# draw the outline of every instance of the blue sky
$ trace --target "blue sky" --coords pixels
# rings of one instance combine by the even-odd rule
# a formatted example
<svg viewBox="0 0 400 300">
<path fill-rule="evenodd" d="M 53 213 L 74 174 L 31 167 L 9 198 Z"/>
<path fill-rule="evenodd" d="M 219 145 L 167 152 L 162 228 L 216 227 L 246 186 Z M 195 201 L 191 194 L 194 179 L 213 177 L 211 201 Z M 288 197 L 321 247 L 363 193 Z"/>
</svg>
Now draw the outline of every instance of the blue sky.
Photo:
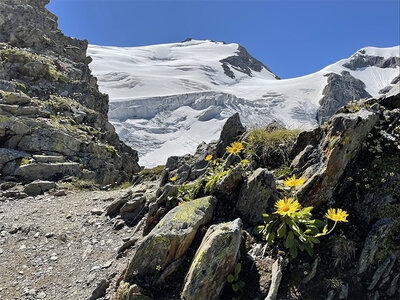
<svg viewBox="0 0 400 300">
<path fill-rule="evenodd" d="M 52 0 L 46 7 L 59 17 L 59 26 L 65 34 L 87 40 L 92 44 L 120 46 L 137 46 L 181 41 L 188 37 L 238 43 L 245 47 L 254 57 L 260 60 L 276 74 L 282 78 L 289 78 L 308 74 L 340 59 L 348 57 L 361 48 L 367 46 L 388 47 L 398 45 L 400 33 L 399 0 L 213 0 Z"/>
</svg>

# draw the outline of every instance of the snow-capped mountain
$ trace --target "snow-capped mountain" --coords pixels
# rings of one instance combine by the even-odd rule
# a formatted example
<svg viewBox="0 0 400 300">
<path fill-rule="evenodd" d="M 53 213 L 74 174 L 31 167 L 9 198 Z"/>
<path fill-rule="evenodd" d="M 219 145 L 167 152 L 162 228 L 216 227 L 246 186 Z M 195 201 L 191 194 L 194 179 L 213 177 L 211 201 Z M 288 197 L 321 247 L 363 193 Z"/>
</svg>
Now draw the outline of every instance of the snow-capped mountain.
<svg viewBox="0 0 400 300">
<path fill-rule="evenodd" d="M 264 126 L 274 119 L 288 127 L 296 127 L 309 128 L 327 120 L 338 108 L 351 100 L 375 96 L 384 92 L 399 80 L 400 64 L 399 46 L 388 48 L 379 48 L 367 47 L 358 51 L 349 58 L 344 59 L 310 75 L 289 79 L 280 79 L 259 61 L 254 58 L 240 45 L 220 42 L 193 40 L 178 43 L 138 47 L 113 47 L 89 45 L 89 55 L 94 59 L 90 66 L 97 79 L 100 90 L 110 95 L 110 104 L 109 117 L 122 140 L 140 152 L 140 164 L 147 166 L 163 165 L 170 155 L 181 155 L 193 152 L 198 144 L 203 141 L 207 142 L 218 137 L 225 120 L 235 112 L 239 112 L 245 126 Z"/>
</svg>

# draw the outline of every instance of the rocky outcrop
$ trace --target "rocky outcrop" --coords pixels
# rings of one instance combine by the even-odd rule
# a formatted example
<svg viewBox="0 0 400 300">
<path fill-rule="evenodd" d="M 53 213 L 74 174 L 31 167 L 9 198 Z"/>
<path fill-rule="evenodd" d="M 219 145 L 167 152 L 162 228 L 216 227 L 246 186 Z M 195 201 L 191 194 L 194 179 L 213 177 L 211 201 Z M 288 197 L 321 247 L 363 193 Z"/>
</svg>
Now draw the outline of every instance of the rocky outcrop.
<svg viewBox="0 0 400 300">
<path fill-rule="evenodd" d="M 231 273 L 235 266 L 241 240 L 242 223 L 239 218 L 231 222 L 214 225 L 209 228 L 205 235 L 201 244 L 196 253 L 190 268 L 186 277 L 181 299 L 189 300 L 214 299 L 219 299 L 219 296 L 223 289 L 226 281 L 226 277 Z"/>
<path fill-rule="evenodd" d="M 220 135 L 219 141 L 218 141 L 216 149 L 216 154 L 221 157 L 226 153 L 226 147 L 228 146 L 235 141 L 237 141 L 240 137 L 245 131 L 245 129 L 242 124 L 238 113 L 236 113 L 228 119 L 224 125 Z"/>
<path fill-rule="evenodd" d="M 224 73 L 231 78 L 234 79 L 236 78 L 233 71 L 230 69 L 232 68 L 246 74 L 251 77 L 253 71 L 260 72 L 264 69 L 272 73 L 265 65 L 250 55 L 245 48 L 239 45 L 237 52 L 237 55 L 231 56 L 219 61 L 222 63 L 222 68 L 224 69 Z M 278 76 L 274 75 L 276 79 L 280 79 Z"/>
<path fill-rule="evenodd" d="M 176 207 L 169 212 L 143 240 L 131 260 L 125 273 L 125 281 L 128 281 L 137 276 L 143 276 L 152 274 L 157 270 L 163 271 L 168 265 L 182 257 L 190 246 L 194 238 L 199 227 L 211 220 L 216 201 L 211 197 L 206 197 L 191 201 Z"/>
<path fill-rule="evenodd" d="M 351 114 L 338 114 L 333 116 L 328 123 L 328 129 L 325 133 L 319 145 L 313 151 L 309 151 L 307 156 L 313 155 L 316 163 L 308 167 L 303 173 L 307 180 L 302 189 L 302 193 L 307 194 L 307 203 L 316 206 L 324 202 L 329 201 L 335 188 L 349 163 L 351 163 L 360 151 L 367 136 L 379 120 L 379 113 L 375 110 L 363 109 L 359 111 Z M 307 163 L 307 160 L 297 157 L 295 161 Z M 303 167 L 299 164 L 297 165 L 291 165 L 295 168 Z M 303 155 L 305 153 L 300 153 L 299 156 Z"/>
<path fill-rule="evenodd" d="M 24 156 L 0 163 L 0 173 L 12 180 L 31 181 L 37 179 L 62 179 L 63 176 L 70 175 L 97 182 L 102 185 L 119 183 L 130 179 L 131 175 L 139 170 L 137 153 L 122 143 L 107 119 L 108 107 L 108 96 L 99 92 L 95 79 L 91 74 L 88 64 L 91 59 L 86 56 L 87 42 L 64 36 L 57 26 L 57 18 L 44 8 L 48 1 L 4 0 L 0 5 L 0 148 L 25 152 Z M 51 157 L 62 156 L 61 165 L 55 165 Z"/>
<path fill-rule="evenodd" d="M 272 173 L 265 169 L 259 168 L 248 178 L 246 183 L 242 185 L 239 197 L 236 204 L 235 211 L 246 223 L 254 225 L 262 224 L 263 220 L 262 214 L 266 211 L 267 207 L 272 208 L 274 203 L 278 197 L 275 184 L 275 178 Z"/>
<path fill-rule="evenodd" d="M 340 74 L 332 73 L 324 75 L 328 77 L 327 84 L 323 90 L 323 97 L 319 102 L 320 106 L 317 113 L 317 119 L 320 125 L 328 120 L 338 109 L 352 100 L 357 100 L 359 99 L 371 97 L 369 93 L 365 91 L 365 84 L 361 80 L 354 78 L 348 71 L 344 71 Z"/>
</svg>

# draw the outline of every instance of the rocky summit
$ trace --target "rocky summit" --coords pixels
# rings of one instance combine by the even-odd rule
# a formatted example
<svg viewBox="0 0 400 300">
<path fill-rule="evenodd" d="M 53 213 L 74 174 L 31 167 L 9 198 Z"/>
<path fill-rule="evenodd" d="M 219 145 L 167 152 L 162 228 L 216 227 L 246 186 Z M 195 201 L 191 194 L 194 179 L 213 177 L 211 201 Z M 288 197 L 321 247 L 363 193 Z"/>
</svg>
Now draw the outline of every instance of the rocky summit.
<svg viewBox="0 0 400 300">
<path fill-rule="evenodd" d="M 95 79 L 91 74 L 87 64 L 92 60 L 86 56 L 87 42 L 64 36 L 57 27 L 57 17 L 45 9 L 46 1 L 12 1 L 0 2 L 0 55 L 1 59 L 0 72 L 0 171 L 4 180 L 27 182 L 37 179 L 56 180 L 69 176 L 93 181 L 102 185 L 115 184 L 130 180 L 133 174 L 139 171 L 137 153 L 122 143 L 107 119 L 108 105 L 108 96 L 99 92 Z"/>
<path fill-rule="evenodd" d="M 139 168 L 137 152 L 121 142 L 113 127 L 108 121 L 108 96 L 100 92 L 88 66 L 91 59 L 86 54 L 87 42 L 64 36 L 57 27 L 57 17 L 46 10 L 47 0 L 1 0 L 0 8 L 0 299 L 88 299 L 93 300 L 174 299 L 187 300 L 220 299 L 349 299 L 400 299 L 400 81 L 395 81 L 380 95 L 365 93 L 360 82 L 346 73 L 328 75 L 326 79 L 330 84 L 321 105 L 321 125 L 305 130 L 287 128 L 277 121 L 259 128 L 246 128 L 240 114 L 232 114 L 224 123 L 217 140 L 199 144 L 193 154 L 170 156 L 164 165 L 148 169 Z M 271 73 L 262 63 L 251 58 L 245 49 L 240 48 L 239 54 L 222 60 L 224 76 L 231 79 L 237 70 L 248 75 L 261 71 Z M 399 60 L 373 56 L 360 52 L 346 66 L 349 70 L 374 66 L 393 69 Z M 345 92 L 334 98 L 334 86 Z M 191 46 L 200 45 L 195 41 L 187 40 Z"/>
</svg>

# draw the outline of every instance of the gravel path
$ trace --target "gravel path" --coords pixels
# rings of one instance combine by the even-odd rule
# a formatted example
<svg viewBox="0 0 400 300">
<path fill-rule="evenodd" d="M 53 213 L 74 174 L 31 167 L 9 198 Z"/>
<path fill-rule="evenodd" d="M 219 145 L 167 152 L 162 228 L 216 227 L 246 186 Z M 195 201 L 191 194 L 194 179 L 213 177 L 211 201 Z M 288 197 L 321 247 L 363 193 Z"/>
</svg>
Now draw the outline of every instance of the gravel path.
<svg viewBox="0 0 400 300">
<path fill-rule="evenodd" d="M 10 201 L 0 202 L 0 299 L 90 299 L 93 291 L 102 279 L 116 278 L 125 267 L 127 258 L 116 259 L 117 250 L 131 234 L 133 228 L 125 227 L 118 231 L 113 229 L 114 220 L 104 216 L 103 207 L 125 192 L 125 190 L 107 192 L 96 191 L 92 192 L 71 192 L 67 196 L 57 197 L 46 195 Z"/>
</svg>

